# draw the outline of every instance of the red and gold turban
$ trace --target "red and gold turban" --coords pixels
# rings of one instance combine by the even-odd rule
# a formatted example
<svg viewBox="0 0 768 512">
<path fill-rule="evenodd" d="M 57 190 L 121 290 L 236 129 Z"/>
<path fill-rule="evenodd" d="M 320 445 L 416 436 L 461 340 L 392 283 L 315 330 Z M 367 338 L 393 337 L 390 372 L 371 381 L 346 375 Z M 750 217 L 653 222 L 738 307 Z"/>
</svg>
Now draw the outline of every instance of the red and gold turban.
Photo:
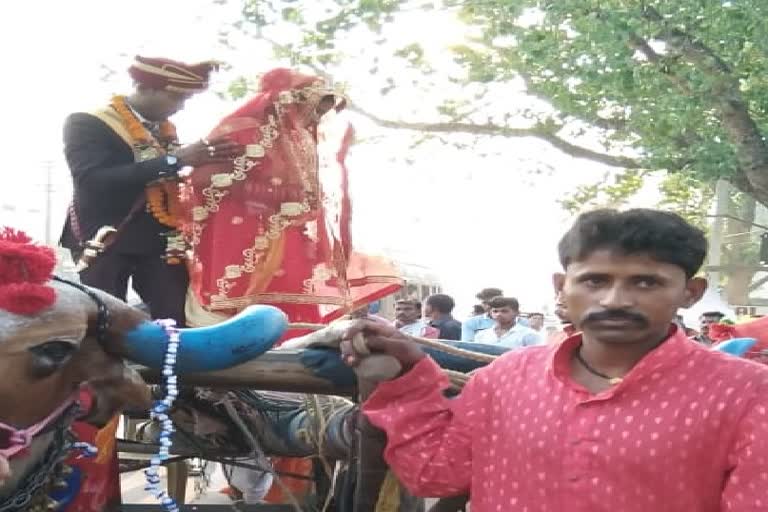
<svg viewBox="0 0 768 512">
<path fill-rule="evenodd" d="M 128 70 L 130 75 L 136 83 L 150 88 L 190 94 L 201 92 L 207 89 L 211 72 L 218 69 L 218 63 L 212 61 L 194 64 L 187 64 L 163 58 L 149 58 L 136 56 L 134 62 Z"/>
</svg>

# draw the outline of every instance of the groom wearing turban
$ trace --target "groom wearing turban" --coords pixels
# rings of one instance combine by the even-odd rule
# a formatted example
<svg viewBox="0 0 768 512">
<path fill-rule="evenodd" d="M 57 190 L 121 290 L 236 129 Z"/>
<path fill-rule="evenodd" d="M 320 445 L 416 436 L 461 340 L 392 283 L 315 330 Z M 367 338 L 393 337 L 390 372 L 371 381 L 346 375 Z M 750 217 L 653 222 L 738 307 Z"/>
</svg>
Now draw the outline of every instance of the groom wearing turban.
<svg viewBox="0 0 768 512">
<path fill-rule="evenodd" d="M 61 241 L 62 245 L 70 249 L 79 269 L 82 282 L 125 300 L 129 278 L 154 318 L 173 318 L 180 324 L 184 323 L 184 303 L 188 280 L 184 264 L 179 264 L 184 253 L 174 236 L 175 224 L 172 208 L 178 172 L 182 167 L 231 162 L 240 152 L 239 145 L 225 139 L 196 142 L 183 147 L 178 144 L 175 127 L 168 119 L 183 108 L 188 98 L 207 89 L 211 72 L 217 68 L 214 62 L 187 64 L 173 60 L 138 56 L 127 71 L 136 85 L 130 96 L 115 96 L 106 108 L 72 114 L 66 121 L 64 128 L 65 155 L 73 178 L 73 199 Z"/>
<path fill-rule="evenodd" d="M 70 250 L 78 266 L 81 282 L 125 300 L 129 279 L 154 318 L 172 318 L 180 325 L 185 324 L 184 305 L 188 282 L 187 270 L 181 259 L 184 251 L 177 235 L 173 207 L 178 184 L 177 172 L 183 167 L 230 162 L 241 153 L 239 145 L 223 138 L 200 141 L 184 146 L 179 145 L 174 125 L 167 119 L 183 108 L 186 101 L 207 88 L 215 63 L 207 62 L 192 65 L 167 59 L 136 57 L 128 72 L 134 82 L 134 90 L 129 96 L 114 96 L 107 106 L 88 112 L 74 113 L 67 118 L 64 128 L 65 155 L 73 178 L 73 198 L 60 244 Z M 80 439 L 97 445 L 100 455 L 94 459 L 80 459 L 72 462 L 88 478 L 70 509 L 80 512 L 99 512 L 116 510 L 120 504 L 119 476 L 114 438 L 118 418 L 99 431 L 78 422 L 74 427 Z"/>
</svg>

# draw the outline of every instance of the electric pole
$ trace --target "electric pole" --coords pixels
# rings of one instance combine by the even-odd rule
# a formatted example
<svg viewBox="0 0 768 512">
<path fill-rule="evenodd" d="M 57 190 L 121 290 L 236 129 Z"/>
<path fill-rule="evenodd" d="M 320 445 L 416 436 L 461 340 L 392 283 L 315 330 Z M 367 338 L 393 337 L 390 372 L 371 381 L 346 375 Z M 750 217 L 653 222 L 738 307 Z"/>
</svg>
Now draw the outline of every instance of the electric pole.
<svg viewBox="0 0 768 512">
<path fill-rule="evenodd" d="M 53 162 L 49 160 L 44 162 L 45 176 L 45 202 L 44 213 L 45 229 L 44 233 L 46 245 L 53 245 L 52 240 L 52 227 L 51 216 L 53 189 L 52 178 Z"/>
</svg>

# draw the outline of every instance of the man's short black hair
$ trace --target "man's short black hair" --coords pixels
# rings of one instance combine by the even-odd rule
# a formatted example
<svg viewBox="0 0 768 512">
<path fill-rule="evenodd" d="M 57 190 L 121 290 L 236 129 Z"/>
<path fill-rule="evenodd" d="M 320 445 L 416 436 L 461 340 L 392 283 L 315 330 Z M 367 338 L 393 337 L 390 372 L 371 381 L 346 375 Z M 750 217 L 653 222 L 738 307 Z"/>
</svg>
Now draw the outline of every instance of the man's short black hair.
<svg viewBox="0 0 768 512">
<path fill-rule="evenodd" d="M 516 298 L 508 297 L 493 297 L 489 302 L 489 306 L 492 308 L 501 308 L 508 307 L 514 310 L 519 311 L 519 302 Z"/>
<path fill-rule="evenodd" d="M 544 318 L 544 314 L 539 312 L 532 312 L 534 313 L 530 313 L 526 316 L 529 318 L 535 317 L 539 317 Z"/>
<path fill-rule="evenodd" d="M 395 302 L 395 305 L 407 305 L 412 306 L 416 309 L 421 310 L 422 308 L 422 304 L 419 300 L 413 299 L 400 299 Z"/>
<path fill-rule="evenodd" d="M 495 297 L 503 296 L 503 291 L 498 288 L 483 288 L 476 296 L 476 298 L 481 301 L 486 302 L 490 300 Z"/>
<path fill-rule="evenodd" d="M 719 311 L 709 311 L 701 314 L 701 317 L 715 317 L 719 319 L 723 319 L 726 315 L 723 313 Z"/>
<path fill-rule="evenodd" d="M 453 298 L 448 295 L 442 294 L 435 294 L 430 296 L 426 300 L 426 304 L 441 313 L 446 314 L 450 314 L 455 307 L 455 303 Z"/>
<path fill-rule="evenodd" d="M 485 313 L 485 309 L 482 304 L 477 304 L 473 306 L 473 314 L 476 315 L 484 315 Z"/>
<path fill-rule="evenodd" d="M 611 209 L 602 209 L 582 214 L 560 241 L 558 246 L 560 262 L 565 269 L 571 262 L 584 260 L 596 250 L 607 249 L 627 255 L 636 254 L 646 254 L 660 262 L 676 265 L 684 271 L 687 278 L 693 277 L 700 269 L 706 256 L 707 242 L 703 231 L 691 225 L 678 215 L 674 213 L 650 209 L 632 209 L 622 212 Z"/>
</svg>

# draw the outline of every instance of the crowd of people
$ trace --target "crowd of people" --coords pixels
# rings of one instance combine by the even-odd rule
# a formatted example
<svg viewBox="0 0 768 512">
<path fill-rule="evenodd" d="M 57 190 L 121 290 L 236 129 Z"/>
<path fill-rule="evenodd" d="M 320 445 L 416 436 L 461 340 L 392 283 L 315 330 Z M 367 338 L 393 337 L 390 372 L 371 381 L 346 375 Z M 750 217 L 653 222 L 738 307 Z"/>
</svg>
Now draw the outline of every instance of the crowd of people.
<svg viewBox="0 0 768 512">
<path fill-rule="evenodd" d="M 395 304 L 395 318 L 394 325 L 403 333 L 427 338 L 495 344 L 509 348 L 521 348 L 545 343 L 546 337 L 544 330 L 544 315 L 540 313 L 521 314 L 519 301 L 514 297 L 506 297 L 500 288 L 484 288 L 475 297 L 481 302 L 473 310 L 474 314 L 462 322 L 453 317 L 455 302 L 452 296 L 444 294 L 435 294 L 426 298 L 423 305 L 418 299 L 398 299 Z"/>
<path fill-rule="evenodd" d="M 545 327 L 545 314 L 537 312 L 522 313 L 517 298 L 505 297 L 501 288 L 484 288 L 475 297 L 481 302 L 473 307 L 471 315 L 463 321 L 453 318 L 454 298 L 445 294 L 435 294 L 426 298 L 423 305 L 419 299 L 398 299 L 395 303 L 395 319 L 393 323 L 402 333 L 418 337 L 498 345 L 512 349 L 558 342 L 575 332 L 562 305 L 558 300 L 554 313 L 560 324 Z M 718 342 L 710 334 L 710 326 L 726 321 L 726 314 L 720 311 L 705 311 L 698 318 L 699 324 L 697 329 L 686 326 L 682 315 L 676 314 L 675 323 L 691 340 L 711 347 Z M 759 314 L 751 318 L 761 318 Z"/>
</svg>

